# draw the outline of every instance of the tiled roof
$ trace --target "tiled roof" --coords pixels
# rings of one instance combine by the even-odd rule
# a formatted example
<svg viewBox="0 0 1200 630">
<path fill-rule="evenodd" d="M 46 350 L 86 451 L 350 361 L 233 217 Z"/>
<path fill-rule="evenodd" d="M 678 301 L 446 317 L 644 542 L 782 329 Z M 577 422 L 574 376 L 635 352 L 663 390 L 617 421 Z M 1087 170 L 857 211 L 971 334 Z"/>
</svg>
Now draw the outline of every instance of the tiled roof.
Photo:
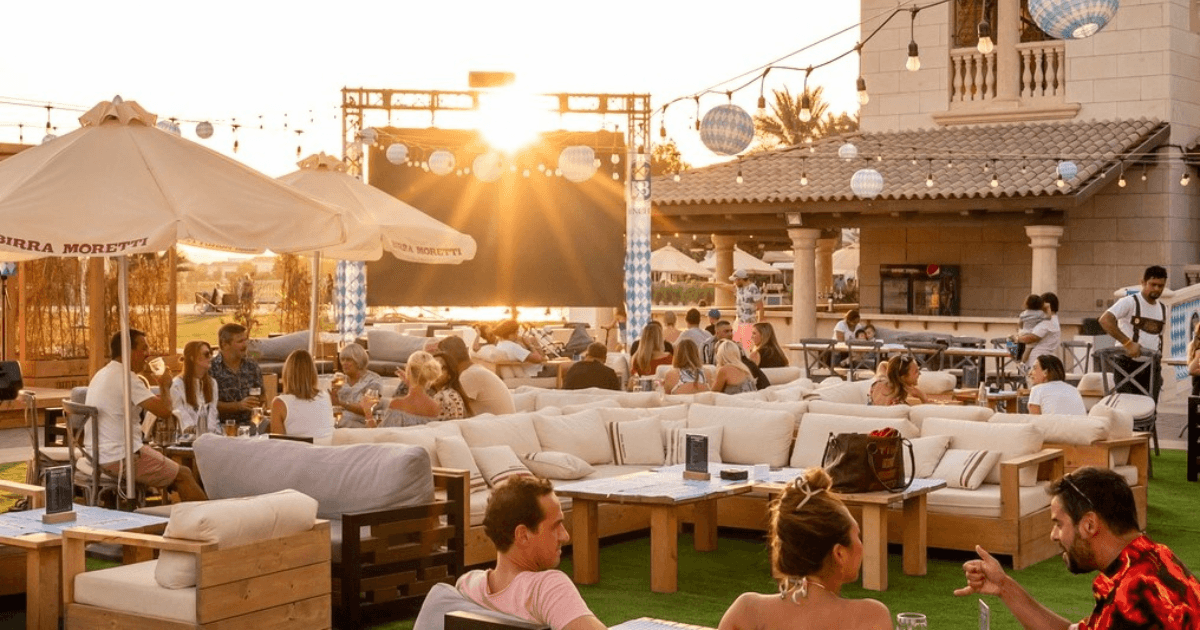
<svg viewBox="0 0 1200 630">
<path fill-rule="evenodd" d="M 743 204 L 860 201 L 850 189 L 850 179 L 857 169 L 873 168 L 883 176 L 884 188 L 876 200 L 919 200 L 1032 197 L 1059 198 L 1076 195 L 1122 159 L 1166 141 L 1167 124 L 1154 120 L 1141 119 L 1109 121 L 1080 121 L 947 127 L 893 132 L 862 133 L 822 139 L 811 144 L 749 155 L 736 160 L 684 172 L 678 182 L 669 177 L 654 179 L 652 190 L 653 202 L 658 207 L 697 204 Z M 1056 185 L 1056 166 L 1060 159 L 1076 162 L 1078 174 L 1061 188 Z M 849 161 L 838 158 L 838 148 L 848 141 L 858 147 L 859 157 Z M 740 169 L 744 183 L 735 183 Z M 931 171 L 934 185 L 925 185 Z M 999 185 L 990 185 L 994 173 Z M 802 175 L 807 175 L 808 185 L 802 184 Z"/>
</svg>

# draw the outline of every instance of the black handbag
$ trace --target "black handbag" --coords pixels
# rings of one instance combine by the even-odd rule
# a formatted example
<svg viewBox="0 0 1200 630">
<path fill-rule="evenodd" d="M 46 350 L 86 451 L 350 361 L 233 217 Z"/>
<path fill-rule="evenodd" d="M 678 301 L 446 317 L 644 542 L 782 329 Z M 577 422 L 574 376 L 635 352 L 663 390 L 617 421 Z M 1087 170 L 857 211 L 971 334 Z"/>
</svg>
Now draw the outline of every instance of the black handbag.
<svg viewBox="0 0 1200 630">
<path fill-rule="evenodd" d="M 857 433 L 834 434 L 830 432 L 822 460 L 822 466 L 832 478 L 832 491 L 848 494 L 881 491 L 902 492 L 911 485 L 915 471 L 915 460 L 911 442 L 899 435 L 879 436 Z M 909 474 L 906 482 L 903 446 L 907 446 L 909 459 Z"/>
</svg>

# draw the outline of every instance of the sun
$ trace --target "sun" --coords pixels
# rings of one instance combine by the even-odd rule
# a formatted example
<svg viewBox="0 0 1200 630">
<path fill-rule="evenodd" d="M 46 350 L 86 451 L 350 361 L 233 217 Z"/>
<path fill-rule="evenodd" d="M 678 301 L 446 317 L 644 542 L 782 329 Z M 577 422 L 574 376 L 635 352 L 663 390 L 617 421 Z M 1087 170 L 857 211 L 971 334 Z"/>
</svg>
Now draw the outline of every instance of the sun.
<svg viewBox="0 0 1200 630">
<path fill-rule="evenodd" d="M 546 97 L 522 91 L 513 87 L 487 91 L 480 95 L 478 128 L 486 142 L 492 147 L 507 154 L 512 154 L 536 141 L 539 133 L 550 129 L 553 124 L 553 113 L 548 109 Z"/>
</svg>

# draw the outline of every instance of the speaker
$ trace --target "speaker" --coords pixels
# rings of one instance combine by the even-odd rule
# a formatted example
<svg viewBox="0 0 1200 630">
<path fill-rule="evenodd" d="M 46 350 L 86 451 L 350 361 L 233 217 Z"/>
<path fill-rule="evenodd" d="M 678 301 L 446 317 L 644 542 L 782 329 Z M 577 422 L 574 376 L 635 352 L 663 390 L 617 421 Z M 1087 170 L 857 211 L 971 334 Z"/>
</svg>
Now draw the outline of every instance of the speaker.
<svg viewBox="0 0 1200 630">
<path fill-rule="evenodd" d="M 2 361 L 0 364 L 0 400 L 4 401 L 15 400 L 23 386 L 20 364 L 16 361 Z"/>
</svg>

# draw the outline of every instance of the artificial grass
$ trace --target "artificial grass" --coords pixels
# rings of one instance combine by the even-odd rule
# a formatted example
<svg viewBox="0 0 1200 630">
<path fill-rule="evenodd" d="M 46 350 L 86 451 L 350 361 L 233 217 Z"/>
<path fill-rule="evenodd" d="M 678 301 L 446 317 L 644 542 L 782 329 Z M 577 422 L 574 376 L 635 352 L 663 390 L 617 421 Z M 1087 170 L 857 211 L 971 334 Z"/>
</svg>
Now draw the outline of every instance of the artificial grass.
<svg viewBox="0 0 1200 630">
<path fill-rule="evenodd" d="M 0 464 L 0 478 L 7 481 L 26 482 L 26 463 L 22 462 L 15 462 L 13 463 Z M 0 513 L 7 511 L 15 502 L 21 498 L 20 494 L 0 492 Z"/>
<path fill-rule="evenodd" d="M 679 591 L 672 594 L 651 593 L 649 583 L 649 537 L 644 534 L 600 547 L 601 578 L 598 584 L 579 586 L 583 598 L 608 627 L 642 615 L 715 627 L 726 609 L 742 591 L 774 593 L 763 536 L 753 532 L 722 532 L 717 552 L 695 553 L 690 535 L 679 537 Z M 842 595 L 849 598 L 875 598 L 886 604 L 892 612 L 921 612 L 928 616 L 931 628 L 972 628 L 978 626 L 978 596 L 956 597 L 952 592 L 965 584 L 961 565 L 975 554 L 930 549 L 927 575 L 918 577 L 903 574 L 899 547 L 893 546 L 889 555 L 889 590 L 882 592 L 866 591 L 857 584 L 846 585 Z M 1200 570 L 1200 524 L 1193 519 L 1198 487 L 1186 481 L 1185 454 L 1181 451 L 1163 451 L 1161 456 L 1153 456 L 1155 476 L 1149 484 L 1148 533 L 1154 540 L 1167 544 L 1193 571 Z M 1008 572 L 1044 604 L 1074 623 L 1092 610 L 1091 582 L 1095 574 L 1071 575 L 1057 556 L 1025 569 Z M 1017 629 L 1021 627 L 996 596 L 984 596 L 991 609 L 991 627 L 998 630 Z M 376 626 L 392 630 L 410 630 L 412 619 Z M 559 568 L 571 574 L 569 553 Z M 1008 557 L 1000 556 L 1002 564 L 1011 565 Z M 1045 535 L 1049 536 L 1051 522 L 1047 519 Z"/>
</svg>

